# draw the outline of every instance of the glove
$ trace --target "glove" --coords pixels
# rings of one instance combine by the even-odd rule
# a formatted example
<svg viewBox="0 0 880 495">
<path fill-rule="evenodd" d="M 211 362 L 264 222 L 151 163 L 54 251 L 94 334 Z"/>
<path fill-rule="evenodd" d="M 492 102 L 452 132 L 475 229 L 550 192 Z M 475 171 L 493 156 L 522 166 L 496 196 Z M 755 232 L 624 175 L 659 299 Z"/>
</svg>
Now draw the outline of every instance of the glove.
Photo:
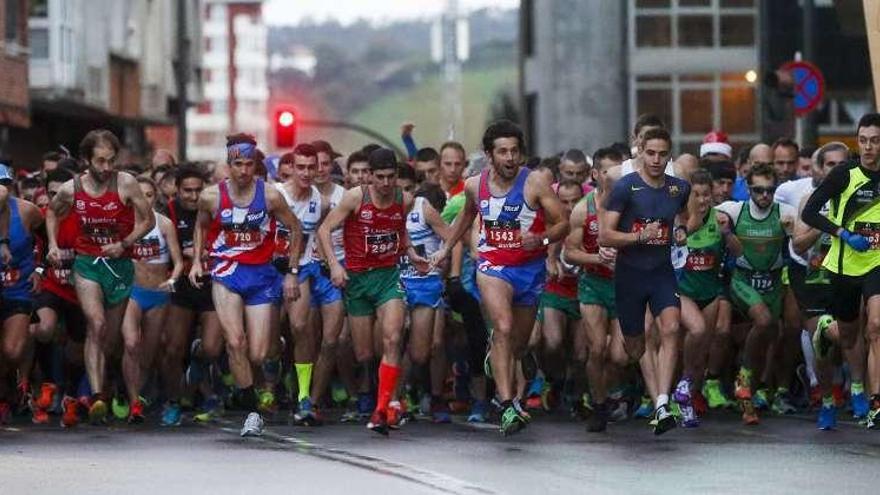
<svg viewBox="0 0 880 495">
<path fill-rule="evenodd" d="M 859 252 L 864 252 L 870 249 L 870 243 L 867 238 L 859 234 L 850 232 L 846 230 L 843 230 L 840 235 L 841 239 L 854 249 Z"/>
</svg>

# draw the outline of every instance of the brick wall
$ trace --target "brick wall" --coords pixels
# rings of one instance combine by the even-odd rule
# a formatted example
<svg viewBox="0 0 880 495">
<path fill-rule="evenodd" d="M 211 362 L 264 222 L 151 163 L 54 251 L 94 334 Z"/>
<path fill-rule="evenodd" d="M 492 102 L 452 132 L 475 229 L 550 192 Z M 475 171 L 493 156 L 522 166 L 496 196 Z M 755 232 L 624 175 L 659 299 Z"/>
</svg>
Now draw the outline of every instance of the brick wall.
<svg viewBox="0 0 880 495">
<path fill-rule="evenodd" d="M 28 59 L 23 50 L 16 49 L 15 44 L 21 47 L 28 47 L 28 41 L 27 36 L 28 0 L 19 0 L 15 2 L 0 1 L 0 41 L 2 45 L 0 49 L 0 125 L 7 125 L 17 127 L 30 127 L 28 81 Z M 6 6 L 17 4 L 17 31 L 14 43 L 6 43 L 6 25 L 7 15 Z"/>
</svg>

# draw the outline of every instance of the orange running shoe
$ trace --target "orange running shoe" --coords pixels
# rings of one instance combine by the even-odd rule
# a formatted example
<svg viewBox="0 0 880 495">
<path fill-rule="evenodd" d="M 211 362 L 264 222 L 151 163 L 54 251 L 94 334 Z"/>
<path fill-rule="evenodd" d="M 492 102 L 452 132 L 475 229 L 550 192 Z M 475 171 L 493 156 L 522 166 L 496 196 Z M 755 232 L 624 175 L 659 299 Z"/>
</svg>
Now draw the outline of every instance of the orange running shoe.
<svg viewBox="0 0 880 495">
<path fill-rule="evenodd" d="M 749 399 L 747 400 L 741 400 L 740 405 L 742 409 L 742 420 L 745 425 L 753 426 L 759 424 L 759 418 L 756 410 L 751 400 Z"/>
<path fill-rule="evenodd" d="M 49 424 L 49 415 L 46 409 L 38 407 L 34 407 L 32 414 L 32 420 L 33 424 Z"/>
<path fill-rule="evenodd" d="M 130 414 L 128 420 L 128 424 L 140 424 L 145 421 L 144 412 L 144 403 L 139 398 L 131 403 L 130 410 Z"/>
<path fill-rule="evenodd" d="M 41 384 L 39 396 L 33 401 L 37 408 L 47 410 L 51 408 L 53 404 L 55 395 L 58 389 L 56 384 L 49 382 L 45 382 Z"/>
<path fill-rule="evenodd" d="M 78 411 L 79 401 L 73 397 L 65 396 L 62 402 L 62 411 L 61 426 L 64 428 L 68 428 L 76 426 L 79 422 L 79 416 Z"/>
</svg>

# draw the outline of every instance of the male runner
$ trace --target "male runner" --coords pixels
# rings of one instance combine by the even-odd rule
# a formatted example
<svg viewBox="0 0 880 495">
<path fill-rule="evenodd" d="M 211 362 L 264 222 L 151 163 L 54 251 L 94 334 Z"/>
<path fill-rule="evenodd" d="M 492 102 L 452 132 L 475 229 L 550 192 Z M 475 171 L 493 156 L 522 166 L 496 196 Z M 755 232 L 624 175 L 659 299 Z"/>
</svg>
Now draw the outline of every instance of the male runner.
<svg viewBox="0 0 880 495">
<path fill-rule="evenodd" d="M 450 249 L 470 227 L 478 212 L 480 220 L 478 251 L 480 259 L 478 267 L 477 281 L 484 306 L 493 324 L 491 363 L 500 405 L 502 434 L 512 434 L 525 427 L 527 420 L 514 404 L 514 360 L 524 356 L 534 323 L 537 303 L 545 282 L 547 246 L 564 238 L 568 233 L 569 225 L 563 220 L 562 206 L 549 183 L 523 166 L 524 138 L 522 130 L 513 122 L 502 120 L 491 124 L 484 133 L 482 145 L 490 164 L 479 176 L 469 178 L 465 185 L 465 206 L 455 223 L 448 244 L 438 252 L 435 262 L 448 256 Z"/>
<path fill-rule="evenodd" d="M 575 339 L 575 358 L 582 350 L 589 354 L 580 363 L 585 369 L 591 394 L 593 413 L 588 417 L 587 432 L 605 432 L 609 418 L 608 395 L 608 378 L 613 376 L 616 369 L 625 365 L 627 360 L 623 345 L 623 338 L 615 309 L 613 278 L 616 250 L 612 248 L 600 248 L 598 242 L 600 219 L 610 188 L 614 185 L 608 171 L 619 164 L 619 160 L 608 159 L 607 154 L 609 148 L 598 150 L 594 155 L 593 180 L 595 188 L 582 199 L 573 209 L 570 219 L 571 232 L 566 239 L 563 261 L 582 267 L 577 290 L 581 318 L 580 330 L 586 334 L 584 339 Z"/>
<path fill-rule="evenodd" d="M 790 206 L 773 202 L 773 197 L 778 183 L 775 170 L 770 166 L 762 164 L 752 167 L 747 177 L 751 199 L 745 202 L 729 201 L 718 206 L 718 210 L 728 215 L 732 221 L 734 233 L 742 246 L 742 253 L 737 258 L 730 289 L 732 302 L 752 320 L 752 326 L 747 334 L 743 356 L 743 363 L 738 373 L 735 394 L 743 410 L 742 421 L 748 425 L 755 425 L 759 422 L 752 396 L 752 377 L 761 378 L 767 359 L 768 348 L 777 339 L 778 323 L 782 313 L 783 296 L 782 281 L 783 253 L 785 236 L 791 234 L 797 214 L 795 209 Z"/>
<path fill-rule="evenodd" d="M 212 265 L 212 296 L 225 339 L 230 368 L 238 388 L 240 403 L 249 413 L 241 430 L 241 436 L 260 436 L 263 430 L 263 418 L 257 410 L 253 367 L 262 367 L 270 348 L 271 324 L 281 298 L 282 285 L 284 300 L 289 301 L 299 299 L 299 288 L 296 282 L 298 267 L 293 263 L 282 280 L 271 261 L 275 239 L 276 220 L 280 220 L 291 232 L 289 260 L 298 260 L 302 247 L 301 227 L 278 191 L 255 176 L 257 151 L 255 138 L 244 133 L 227 137 L 227 160 L 230 178 L 203 190 L 199 199 L 198 226 L 194 234 L 193 265 L 189 274 L 190 284 L 201 289 L 203 272 L 203 249 L 207 246 Z"/>
<path fill-rule="evenodd" d="M 791 242 L 792 258 L 796 263 L 790 266 L 791 285 L 796 295 L 806 327 L 814 339 L 820 334 L 815 331 L 821 318 L 831 311 L 834 294 L 830 273 L 822 265 L 831 245 L 831 236 L 804 223 L 802 219 L 798 219 Z M 818 429 L 831 430 L 836 426 L 836 409 L 832 392 L 833 366 L 827 354 L 831 347 L 818 345 L 812 351 L 822 351 L 822 356 L 815 356 L 815 377 L 821 396 L 822 403 L 817 419 Z M 850 367 L 851 383 L 851 399 L 853 407 L 853 417 L 864 420 L 870 408 L 864 390 L 864 371 L 865 363 L 864 346 L 859 338 L 859 343 L 843 353 Z M 835 167 L 846 166 L 849 160 L 849 151 L 844 143 L 832 142 L 821 147 L 815 154 L 811 175 L 817 186 Z M 799 207 L 801 212 L 811 194 L 812 189 L 801 197 Z M 812 368 L 811 355 L 804 352 L 808 368 Z M 819 211 L 824 216 L 828 216 L 829 204 Z M 825 316 L 824 323 L 829 323 L 830 317 Z M 822 343 L 822 339 L 817 339 L 817 343 Z"/>
<path fill-rule="evenodd" d="M 120 331 L 122 320 L 133 282 L 134 272 L 130 249 L 136 241 L 148 233 L 156 224 L 151 206 L 144 196 L 135 178 L 126 173 L 115 171 L 115 164 L 121 146 L 115 135 L 105 130 L 96 130 L 88 133 L 80 143 L 79 154 L 86 161 L 87 173 L 63 184 L 53 199 L 47 212 L 48 258 L 57 268 L 63 264 L 63 254 L 58 242 L 59 225 L 66 215 L 75 215 L 79 224 L 75 245 L 76 256 L 73 267 L 75 288 L 87 322 L 87 330 L 84 353 L 87 373 L 92 393 L 89 410 L 89 418 L 92 423 L 102 423 L 106 421 L 107 407 L 105 384 L 106 361 L 105 350 L 108 342 Z M 125 352 L 123 367 L 139 365 L 139 356 Z"/>
<path fill-rule="evenodd" d="M 373 352 L 373 323 L 377 319 L 382 333 L 383 354 L 378 373 L 378 394 L 376 407 L 366 427 L 380 434 L 387 435 L 390 421 L 388 404 L 396 387 L 400 372 L 401 342 L 405 315 L 404 294 L 399 280 L 398 257 L 405 252 L 411 263 L 422 271 L 426 271 L 428 263 L 413 248 L 407 235 L 405 222 L 413 203 L 412 198 L 396 187 L 397 162 L 393 151 L 379 148 L 371 153 L 369 159 L 371 175 L 368 183 L 346 191 L 340 204 L 331 211 L 317 231 L 322 251 L 328 253 L 333 252 L 331 232 L 339 226 L 344 227 L 345 267 L 334 256 L 328 259 L 333 285 L 345 288 L 345 303 L 350 322 L 352 338 L 358 362 L 365 363 L 371 360 Z"/>
<path fill-rule="evenodd" d="M 210 275 L 203 275 L 200 287 L 194 286 L 186 275 L 178 280 L 171 295 L 171 304 L 168 310 L 166 340 L 162 364 L 168 377 L 183 375 L 184 364 L 192 328 L 196 323 L 201 332 L 191 345 L 190 365 L 186 374 L 186 382 L 191 386 L 201 381 L 206 369 L 220 357 L 223 349 L 223 333 L 213 302 Z M 199 198 L 206 185 L 204 173 L 195 165 L 185 164 L 176 170 L 177 196 L 168 203 L 168 216 L 177 231 L 177 238 L 184 261 L 183 273 L 188 276 L 194 259 L 194 236 L 197 224 Z M 183 393 L 181 380 L 165 384 L 167 404 L 162 420 L 164 424 L 173 425 L 180 422 L 180 400 Z M 220 399 L 212 393 L 205 397 L 199 414 L 194 415 L 195 421 L 208 421 L 218 413 L 221 405 Z M 202 253 L 203 273 L 209 272 L 208 257 Z"/>
<path fill-rule="evenodd" d="M 645 132 L 640 144 L 635 164 L 638 172 L 625 175 L 614 186 L 607 201 L 607 210 L 600 222 L 599 245 L 618 249 L 615 270 L 615 290 L 616 304 L 627 353 L 633 358 L 640 358 L 645 351 L 645 312 L 647 305 L 658 324 L 660 343 L 656 373 L 655 434 L 659 435 L 675 427 L 675 421 L 669 409 L 668 394 L 671 389 L 679 352 L 680 303 L 677 292 L 677 284 L 670 258 L 670 251 L 674 233 L 686 229 L 686 207 L 690 192 L 689 183 L 665 173 L 671 147 L 669 133 L 662 129 L 652 129 Z"/>
<path fill-rule="evenodd" d="M 880 228 L 880 131 L 880 114 L 870 112 L 860 119 L 857 128 L 859 164 L 851 166 L 839 166 L 833 169 L 808 199 L 801 216 L 804 223 L 832 236 L 830 248 L 822 264 L 831 274 L 831 282 L 834 288 L 831 315 L 834 319 L 824 318 L 819 320 L 814 341 L 817 358 L 824 359 L 831 343 L 837 343 L 845 352 L 855 347 L 857 339 L 863 338 L 860 332 L 860 312 L 863 300 L 866 319 L 864 335 L 868 343 L 868 381 L 871 400 L 866 426 L 871 429 L 880 427 L 880 250 Z M 828 217 L 821 215 L 822 207 L 830 201 L 830 208 Z"/>
</svg>

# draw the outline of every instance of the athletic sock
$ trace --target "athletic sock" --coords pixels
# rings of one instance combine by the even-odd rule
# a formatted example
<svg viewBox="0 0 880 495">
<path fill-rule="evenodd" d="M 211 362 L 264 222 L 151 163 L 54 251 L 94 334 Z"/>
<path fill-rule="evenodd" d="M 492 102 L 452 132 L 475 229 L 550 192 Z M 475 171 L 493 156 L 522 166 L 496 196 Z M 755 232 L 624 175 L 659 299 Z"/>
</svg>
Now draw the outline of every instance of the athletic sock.
<svg viewBox="0 0 880 495">
<path fill-rule="evenodd" d="M 850 392 L 851 390 L 851 395 L 855 395 L 864 393 L 864 386 L 862 382 L 852 382 L 851 385 Z"/>
<path fill-rule="evenodd" d="M 257 410 L 257 403 L 256 392 L 253 385 L 238 390 L 239 402 L 243 409 L 250 412 Z"/>
<path fill-rule="evenodd" d="M 825 407 L 833 407 L 834 405 L 834 400 L 832 395 L 827 395 L 822 397 L 822 406 Z"/>
<path fill-rule="evenodd" d="M 656 407 L 659 408 L 663 406 L 667 406 L 669 401 L 668 394 L 660 394 L 657 396 L 656 403 Z"/>
<path fill-rule="evenodd" d="M 811 387 L 814 387 L 818 385 L 818 380 L 815 371 L 815 359 L 811 336 L 808 331 L 802 330 L 800 339 L 801 343 L 801 347 L 804 357 L 806 371 Z"/>
<path fill-rule="evenodd" d="M 297 376 L 298 388 L 298 401 L 302 401 L 310 396 L 310 388 L 312 375 L 313 365 L 312 363 L 295 363 L 295 367 Z"/>
<path fill-rule="evenodd" d="M 393 366 L 383 362 L 379 365 L 378 376 L 378 394 L 376 410 L 385 411 L 393 393 L 396 388 L 398 378 L 401 370 L 399 366 Z"/>
</svg>

